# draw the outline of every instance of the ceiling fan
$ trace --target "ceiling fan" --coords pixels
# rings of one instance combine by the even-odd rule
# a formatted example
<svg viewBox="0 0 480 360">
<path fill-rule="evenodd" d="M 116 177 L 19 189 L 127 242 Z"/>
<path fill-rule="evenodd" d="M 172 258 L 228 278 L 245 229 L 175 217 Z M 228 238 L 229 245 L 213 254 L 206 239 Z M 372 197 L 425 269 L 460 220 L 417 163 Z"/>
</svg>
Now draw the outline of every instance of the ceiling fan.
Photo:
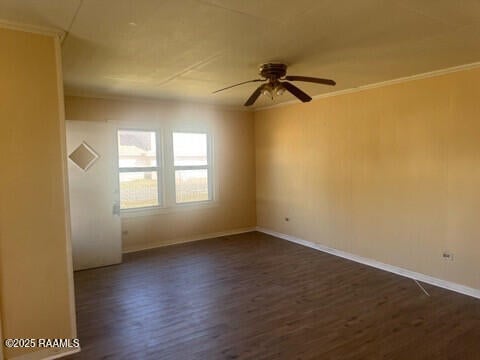
<svg viewBox="0 0 480 360">
<path fill-rule="evenodd" d="M 278 63 L 267 63 L 261 65 L 259 75 L 263 78 L 246 81 L 217 90 L 212 93 L 216 93 L 241 85 L 254 82 L 265 82 L 256 89 L 244 104 L 244 106 L 252 106 L 261 94 L 265 94 L 273 99 L 273 97 L 282 95 L 286 90 L 303 102 L 308 102 L 312 100 L 310 96 L 288 81 L 299 81 L 315 83 L 333 86 L 337 83 L 333 80 L 311 77 L 286 75 L 287 69 L 287 65 Z"/>
</svg>

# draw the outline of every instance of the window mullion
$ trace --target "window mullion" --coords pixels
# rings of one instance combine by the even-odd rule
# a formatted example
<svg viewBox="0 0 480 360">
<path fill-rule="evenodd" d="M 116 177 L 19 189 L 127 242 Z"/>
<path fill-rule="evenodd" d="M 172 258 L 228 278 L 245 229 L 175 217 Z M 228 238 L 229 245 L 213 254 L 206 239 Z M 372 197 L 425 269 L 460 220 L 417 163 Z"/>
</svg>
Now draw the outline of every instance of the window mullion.
<svg viewBox="0 0 480 360">
<path fill-rule="evenodd" d="M 163 207 L 165 206 L 165 191 L 164 176 L 165 178 L 164 172 L 165 166 L 163 156 L 164 150 L 163 135 L 160 129 L 155 132 L 157 145 L 156 149 L 157 163 L 157 189 L 159 205 Z"/>
<path fill-rule="evenodd" d="M 166 191 L 165 196 L 166 202 L 166 206 L 174 206 L 176 202 L 175 199 L 175 171 L 174 164 L 173 143 L 172 136 L 164 136 L 164 158 L 166 167 L 164 173 L 165 185 Z M 166 132 L 170 135 L 171 133 L 171 129 L 167 128 Z"/>
</svg>

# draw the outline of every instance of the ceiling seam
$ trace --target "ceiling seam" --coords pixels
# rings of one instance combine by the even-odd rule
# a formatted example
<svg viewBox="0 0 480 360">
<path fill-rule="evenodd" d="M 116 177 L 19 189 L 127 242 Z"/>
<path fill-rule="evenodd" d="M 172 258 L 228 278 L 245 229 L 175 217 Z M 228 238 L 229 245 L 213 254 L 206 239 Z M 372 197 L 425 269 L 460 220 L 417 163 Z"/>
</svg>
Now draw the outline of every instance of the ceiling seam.
<svg viewBox="0 0 480 360">
<path fill-rule="evenodd" d="M 207 0 L 196 0 L 200 3 L 209 6 L 224 10 L 233 13 L 238 14 L 249 17 L 259 20 L 265 21 L 269 21 L 275 23 L 283 25 L 282 22 L 275 19 L 263 17 L 252 14 L 238 10 L 234 9 L 214 3 L 211 2 Z"/>
<path fill-rule="evenodd" d="M 175 73 L 164 79 L 158 83 L 154 85 L 160 86 L 164 85 L 174 80 L 191 71 L 199 68 L 205 65 L 210 63 L 219 57 L 222 56 L 222 52 L 218 52 L 218 53 L 212 55 L 208 57 L 203 59 L 198 62 L 183 69 L 178 72 Z"/>
<path fill-rule="evenodd" d="M 83 0 L 80 0 L 78 5 L 73 15 L 69 25 L 61 41 L 61 45 L 63 46 L 64 42 L 67 38 L 68 37 L 79 12 L 83 4 Z"/>
</svg>

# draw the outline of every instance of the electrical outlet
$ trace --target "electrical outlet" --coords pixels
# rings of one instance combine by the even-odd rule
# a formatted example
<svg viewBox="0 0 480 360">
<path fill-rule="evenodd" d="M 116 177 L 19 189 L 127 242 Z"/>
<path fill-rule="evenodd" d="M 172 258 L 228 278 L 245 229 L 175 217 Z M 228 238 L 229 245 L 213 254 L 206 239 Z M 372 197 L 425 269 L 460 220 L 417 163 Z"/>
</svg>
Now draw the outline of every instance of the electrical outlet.
<svg viewBox="0 0 480 360">
<path fill-rule="evenodd" d="M 454 259 L 453 253 L 446 251 L 445 250 L 442 254 L 442 258 L 445 260 L 453 261 Z"/>
</svg>

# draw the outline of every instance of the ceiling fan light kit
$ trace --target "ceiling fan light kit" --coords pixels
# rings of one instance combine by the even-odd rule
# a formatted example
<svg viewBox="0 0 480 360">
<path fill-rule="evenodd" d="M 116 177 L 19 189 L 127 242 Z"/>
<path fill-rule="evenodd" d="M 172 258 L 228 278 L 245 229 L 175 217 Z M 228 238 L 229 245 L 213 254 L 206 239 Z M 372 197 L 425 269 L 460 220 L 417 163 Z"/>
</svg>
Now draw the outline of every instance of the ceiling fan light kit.
<svg viewBox="0 0 480 360">
<path fill-rule="evenodd" d="M 261 94 L 265 95 L 272 99 L 276 96 L 281 96 L 286 90 L 303 102 L 308 102 L 312 100 L 310 96 L 288 81 L 300 81 L 320 84 L 332 86 L 336 84 L 333 80 L 312 77 L 298 76 L 287 76 L 287 65 L 279 63 L 267 63 L 260 66 L 259 74 L 263 79 L 256 79 L 243 82 L 226 87 L 213 92 L 216 93 L 241 85 L 254 82 L 265 82 L 256 89 L 245 103 L 244 106 L 252 106 Z"/>
<path fill-rule="evenodd" d="M 273 86 L 272 84 L 268 83 L 263 87 L 262 94 L 273 100 L 273 98 L 277 96 L 281 96 L 284 93 L 285 89 L 280 83 Z"/>
</svg>

